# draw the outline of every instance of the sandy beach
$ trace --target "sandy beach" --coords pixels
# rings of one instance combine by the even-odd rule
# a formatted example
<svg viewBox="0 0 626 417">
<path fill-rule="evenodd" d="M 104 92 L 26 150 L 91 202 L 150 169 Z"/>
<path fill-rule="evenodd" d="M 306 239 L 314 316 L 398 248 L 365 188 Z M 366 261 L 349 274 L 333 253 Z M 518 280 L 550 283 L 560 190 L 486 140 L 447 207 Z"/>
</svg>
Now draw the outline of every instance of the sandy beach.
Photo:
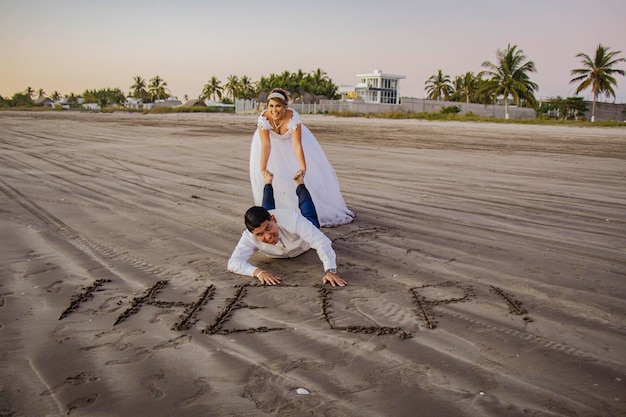
<svg viewBox="0 0 626 417">
<path fill-rule="evenodd" d="M 626 129 L 592 128 L 349 118 L 302 114 L 335 168 L 346 203 L 357 214 L 354 223 L 324 230 L 334 243 L 340 275 L 350 284 L 343 288 L 321 286 L 322 266 L 314 251 L 292 260 L 275 260 L 256 254 L 251 261 L 283 277 L 282 286 L 266 287 L 226 271 L 226 263 L 244 227 L 243 214 L 252 203 L 248 166 L 250 143 L 257 116 L 218 114 L 119 114 L 0 112 L 0 229 L 2 238 L 0 288 L 0 416 L 170 416 L 354 416 L 363 417 L 430 416 L 626 416 Z"/>
</svg>

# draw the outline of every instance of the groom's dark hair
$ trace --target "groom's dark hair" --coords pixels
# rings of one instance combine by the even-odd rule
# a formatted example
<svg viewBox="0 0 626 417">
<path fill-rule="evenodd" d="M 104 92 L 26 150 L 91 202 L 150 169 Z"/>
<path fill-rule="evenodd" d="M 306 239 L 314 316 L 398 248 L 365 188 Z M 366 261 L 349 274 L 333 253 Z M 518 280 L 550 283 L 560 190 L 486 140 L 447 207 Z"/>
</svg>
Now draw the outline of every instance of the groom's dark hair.
<svg viewBox="0 0 626 417">
<path fill-rule="evenodd" d="M 264 222 L 271 219 L 271 215 L 265 208 L 258 206 L 253 206 L 247 210 L 244 216 L 244 221 L 247 229 L 251 232 L 258 227 Z"/>
</svg>

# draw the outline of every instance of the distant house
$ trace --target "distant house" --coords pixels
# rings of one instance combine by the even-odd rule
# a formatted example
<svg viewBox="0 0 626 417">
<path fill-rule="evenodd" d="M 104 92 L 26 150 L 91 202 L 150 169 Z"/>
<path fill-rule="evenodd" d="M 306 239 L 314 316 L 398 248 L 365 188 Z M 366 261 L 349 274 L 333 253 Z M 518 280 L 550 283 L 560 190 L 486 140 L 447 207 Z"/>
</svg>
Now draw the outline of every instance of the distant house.
<svg viewBox="0 0 626 417">
<path fill-rule="evenodd" d="M 233 104 L 226 104 L 218 102 L 215 101 L 210 99 L 207 99 L 204 101 L 205 105 L 206 105 L 210 107 L 220 107 L 229 108 L 233 108 L 236 106 Z"/>
<path fill-rule="evenodd" d="M 101 110 L 101 106 L 97 103 L 83 103 L 82 106 L 83 110 L 94 111 L 99 111 Z"/>
<path fill-rule="evenodd" d="M 327 97 L 322 95 L 316 95 L 309 93 L 304 93 L 303 95 L 294 100 L 294 104 L 309 104 L 318 103 L 321 101 L 319 100 L 327 99 Z"/>
<path fill-rule="evenodd" d="M 186 101 L 183 105 L 183 107 L 206 107 L 206 104 L 204 100 L 202 99 L 193 99 Z"/>
<path fill-rule="evenodd" d="M 68 97 L 63 97 L 59 100 L 60 104 L 69 104 L 70 102 L 70 98 Z M 83 104 L 84 102 L 84 98 L 80 97 L 76 97 L 75 99 L 77 104 Z"/>
<path fill-rule="evenodd" d="M 71 102 L 70 104 L 71 99 L 68 97 L 64 97 L 60 98 L 57 104 L 59 104 L 62 108 L 66 109 L 70 109 L 71 107 Z M 74 103 L 78 105 L 80 105 L 84 104 L 84 98 L 80 97 L 74 97 L 75 102 Z"/>
<path fill-rule="evenodd" d="M 342 98 L 342 100 L 354 100 L 358 99 L 354 85 L 350 85 L 342 84 L 338 86 L 338 94 L 340 94 Z"/>
<path fill-rule="evenodd" d="M 53 108 L 55 104 L 54 102 L 55 101 L 50 98 L 46 97 L 41 97 L 43 98 L 38 98 L 34 100 L 33 101 L 35 105 L 43 106 L 45 107 L 49 107 Z"/>
<path fill-rule="evenodd" d="M 155 99 L 153 107 L 155 108 L 164 107 L 174 107 L 181 106 L 182 102 L 176 97 L 173 96 L 166 99 L 156 100 Z"/>
<path fill-rule="evenodd" d="M 127 97 L 126 100 L 125 106 L 128 108 L 132 109 L 139 110 L 143 109 L 143 103 L 141 99 L 132 97 Z"/>
<path fill-rule="evenodd" d="M 346 98 L 354 97 L 367 103 L 394 104 L 400 104 L 399 85 L 399 80 L 407 78 L 406 76 L 383 73 L 380 69 L 375 69 L 373 73 L 363 74 L 358 74 L 359 83 L 356 84 L 353 89 L 344 85 L 340 87 L 339 92 Z"/>
</svg>

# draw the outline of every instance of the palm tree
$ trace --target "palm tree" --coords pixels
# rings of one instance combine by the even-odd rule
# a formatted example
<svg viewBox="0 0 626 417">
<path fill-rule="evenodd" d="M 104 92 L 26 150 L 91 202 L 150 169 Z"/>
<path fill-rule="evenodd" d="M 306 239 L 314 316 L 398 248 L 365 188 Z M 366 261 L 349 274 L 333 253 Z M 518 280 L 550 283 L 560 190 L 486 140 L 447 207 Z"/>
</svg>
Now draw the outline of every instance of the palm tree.
<svg viewBox="0 0 626 417">
<path fill-rule="evenodd" d="M 302 69 L 298 69 L 298 71 L 292 74 L 290 78 L 290 84 L 292 89 L 293 99 L 301 98 L 309 89 L 307 78 L 307 74 L 304 73 Z"/>
<path fill-rule="evenodd" d="M 575 56 L 582 59 L 583 68 L 575 69 L 570 72 L 572 76 L 577 75 L 569 83 L 581 82 L 576 90 L 576 94 L 585 89 L 591 88 L 593 95 L 592 114 L 590 121 L 595 122 L 595 108 L 598 95 L 603 94 L 608 98 L 616 96 L 613 87 L 618 85 L 613 75 L 616 73 L 625 76 L 624 70 L 611 68 L 619 63 L 626 61 L 625 58 L 613 58 L 622 51 L 609 51 L 609 48 L 599 44 L 596 50 L 593 61 L 587 54 L 580 53 Z"/>
<path fill-rule="evenodd" d="M 153 100 L 165 99 L 169 97 L 167 86 L 167 83 L 158 75 L 150 80 L 149 90 L 148 90 Z"/>
<path fill-rule="evenodd" d="M 28 97 L 32 99 L 34 97 L 35 93 L 34 89 L 32 87 L 28 86 L 25 91 L 25 94 L 29 96 Z"/>
<path fill-rule="evenodd" d="M 43 99 L 44 98 L 46 94 L 44 90 L 41 87 L 37 92 L 37 96 L 39 99 Z"/>
<path fill-rule="evenodd" d="M 200 97 L 202 99 L 212 99 L 214 102 L 216 95 L 221 101 L 223 88 L 221 85 L 221 82 L 213 75 L 208 82 L 203 88 L 202 93 Z"/>
<path fill-rule="evenodd" d="M 273 86 L 272 85 L 272 78 L 275 74 L 271 74 L 270 77 L 261 76 L 259 80 L 256 84 L 256 88 L 259 93 L 263 92 L 267 93 L 272 90 Z"/>
<path fill-rule="evenodd" d="M 333 81 L 329 79 L 321 85 L 317 90 L 317 93 L 328 98 L 329 99 L 335 99 L 339 97 L 338 89 L 339 89 L 337 85 L 332 82 Z"/>
<path fill-rule="evenodd" d="M 71 106 L 69 107 L 74 107 L 78 106 L 78 100 L 79 96 L 72 92 L 67 98 L 68 98 L 68 104 Z"/>
<path fill-rule="evenodd" d="M 315 85 L 321 85 L 328 80 L 329 80 L 328 76 L 326 72 L 320 68 L 315 69 L 317 70 L 312 71 L 311 78 L 312 76 L 312 83 Z"/>
<path fill-rule="evenodd" d="M 473 72 L 469 71 L 462 75 L 455 77 L 455 86 L 454 97 L 459 101 L 464 101 L 467 103 L 474 103 L 477 99 L 476 94 L 480 86 L 481 78 L 476 76 Z"/>
<path fill-rule="evenodd" d="M 310 92 L 316 95 L 323 95 L 330 99 L 332 99 L 336 93 L 337 89 L 337 86 L 333 84 L 325 71 L 319 68 L 315 69 L 317 70 L 312 71 L 308 79 L 309 85 L 311 90 Z"/>
<path fill-rule="evenodd" d="M 51 97 L 55 102 L 59 101 L 59 100 L 61 96 L 59 92 L 55 90 L 51 95 Z"/>
<path fill-rule="evenodd" d="M 240 91 L 243 97 L 243 98 L 247 99 L 251 98 L 254 94 L 254 86 L 251 80 L 248 76 L 244 75 L 245 76 L 242 76 L 239 82 Z"/>
<path fill-rule="evenodd" d="M 110 102 L 108 98 L 106 96 L 102 95 L 103 96 L 99 96 L 97 102 L 100 106 L 100 107 L 104 109 L 105 108 L 110 104 Z"/>
<path fill-rule="evenodd" d="M 140 99 L 144 102 L 148 97 L 148 93 L 146 89 L 147 85 L 146 80 L 138 75 L 133 78 L 134 84 L 130 86 L 131 93 L 132 97 Z"/>
<path fill-rule="evenodd" d="M 229 93 L 233 100 L 234 104 L 237 96 L 238 96 L 239 92 L 239 80 L 237 76 L 235 75 L 229 75 L 227 79 L 227 83 L 224 85 L 224 89 Z"/>
<path fill-rule="evenodd" d="M 426 87 L 425 88 L 428 94 L 428 99 L 435 100 L 449 100 L 451 93 L 452 95 L 453 88 L 451 82 L 450 76 L 444 75 L 441 69 L 439 69 L 437 74 L 431 76 L 425 83 Z"/>
<path fill-rule="evenodd" d="M 291 74 L 288 70 L 284 70 L 278 77 L 278 78 L 282 83 L 284 88 L 290 91 L 290 86 L 292 78 Z"/>
<path fill-rule="evenodd" d="M 248 76 L 244 75 L 239 81 L 239 91 L 241 96 L 244 100 L 244 106 L 243 110 L 246 111 L 245 104 L 246 106 L 245 100 L 251 99 L 255 93 L 255 89 L 253 84 Z"/>
<path fill-rule="evenodd" d="M 463 76 L 457 75 L 452 82 L 452 92 L 450 96 L 450 101 L 457 101 L 455 102 L 463 101 L 465 100 L 465 96 L 463 90 L 463 82 L 464 84 Z"/>
<path fill-rule="evenodd" d="M 512 46 L 508 44 L 507 49 L 503 51 L 498 49 L 496 54 L 497 60 L 496 64 L 486 61 L 481 65 L 489 70 L 479 72 L 478 77 L 488 77 L 479 92 L 491 95 L 495 99 L 502 94 L 505 105 L 505 118 L 509 120 L 508 105 L 508 99 L 511 95 L 518 106 L 521 100 L 527 102 L 534 107 L 536 106 L 536 100 L 534 96 L 534 92 L 539 86 L 530 80 L 528 72 L 536 72 L 534 61 L 526 61 L 527 58 L 521 49 L 517 50 L 517 45 Z"/>
</svg>

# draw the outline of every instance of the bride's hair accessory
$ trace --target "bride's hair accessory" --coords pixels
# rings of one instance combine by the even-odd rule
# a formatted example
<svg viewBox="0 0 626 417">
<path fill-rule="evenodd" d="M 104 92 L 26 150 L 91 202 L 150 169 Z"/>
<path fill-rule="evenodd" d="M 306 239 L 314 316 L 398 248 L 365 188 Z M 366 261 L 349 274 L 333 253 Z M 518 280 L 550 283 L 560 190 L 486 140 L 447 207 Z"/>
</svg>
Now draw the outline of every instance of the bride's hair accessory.
<svg viewBox="0 0 626 417">
<path fill-rule="evenodd" d="M 269 94 L 267 99 L 268 101 L 273 98 L 278 98 L 282 100 L 283 102 L 287 103 L 287 99 L 283 94 L 276 92 L 271 92 L 273 93 Z"/>
</svg>

